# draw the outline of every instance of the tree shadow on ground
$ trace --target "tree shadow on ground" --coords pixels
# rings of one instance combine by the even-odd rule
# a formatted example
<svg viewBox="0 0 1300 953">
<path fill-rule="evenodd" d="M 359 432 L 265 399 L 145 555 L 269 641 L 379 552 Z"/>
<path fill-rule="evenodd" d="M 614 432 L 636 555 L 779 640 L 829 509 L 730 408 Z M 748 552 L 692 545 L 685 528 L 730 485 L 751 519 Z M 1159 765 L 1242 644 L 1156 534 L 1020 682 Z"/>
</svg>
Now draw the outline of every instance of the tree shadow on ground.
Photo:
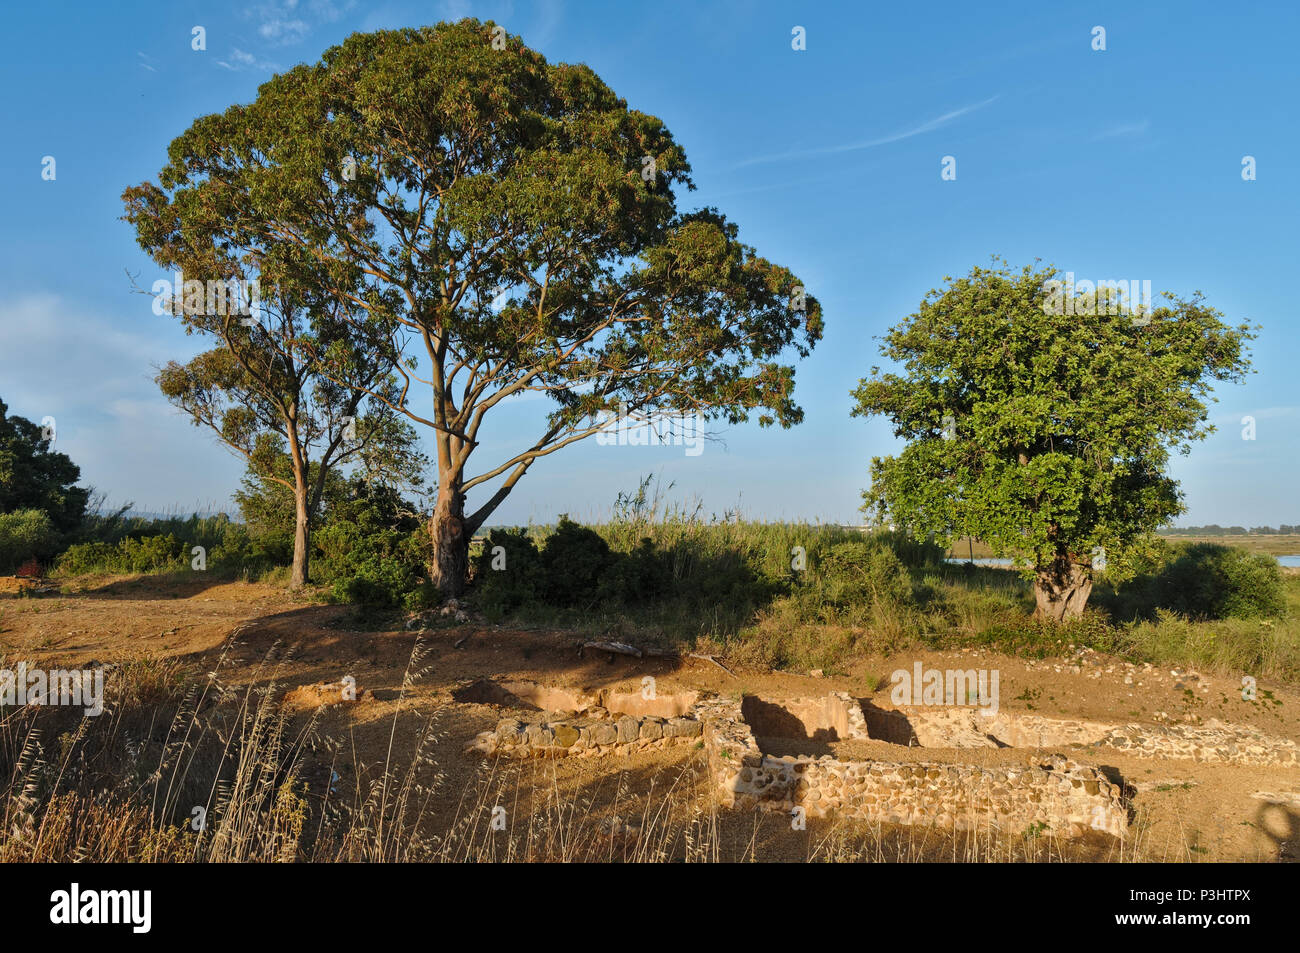
<svg viewBox="0 0 1300 953">
<path fill-rule="evenodd" d="M 1272 800 L 1267 800 L 1256 810 L 1254 827 L 1276 847 L 1278 861 L 1292 863 L 1300 862 L 1300 814 L 1294 809 L 1294 805 Z"/>
<path fill-rule="evenodd" d="M 182 600 L 192 598 L 218 586 L 247 581 L 241 575 L 213 570 L 205 571 L 179 570 L 168 573 L 107 576 L 101 580 L 97 577 L 81 578 L 63 583 L 57 592 L 41 597 L 49 599 L 100 599 L 149 601 L 171 599 Z"/>
</svg>

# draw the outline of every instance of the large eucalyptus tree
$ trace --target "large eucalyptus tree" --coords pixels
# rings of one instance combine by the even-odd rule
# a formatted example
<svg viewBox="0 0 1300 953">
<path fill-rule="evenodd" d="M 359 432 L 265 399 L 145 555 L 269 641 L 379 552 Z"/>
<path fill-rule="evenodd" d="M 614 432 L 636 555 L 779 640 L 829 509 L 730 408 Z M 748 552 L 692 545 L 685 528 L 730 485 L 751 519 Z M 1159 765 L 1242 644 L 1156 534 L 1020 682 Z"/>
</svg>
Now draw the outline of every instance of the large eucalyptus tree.
<svg viewBox="0 0 1300 953">
<path fill-rule="evenodd" d="M 430 576 L 446 594 L 460 593 L 466 576 L 468 540 L 537 460 L 612 425 L 607 411 L 643 416 L 688 414 L 740 423 L 757 411 L 759 424 L 790 426 L 803 417 L 792 398 L 793 368 L 778 361 L 785 351 L 805 356 L 821 335 L 820 306 L 790 271 L 766 260 L 738 240 L 737 229 L 715 210 L 679 211 L 677 191 L 692 187 L 685 155 L 661 120 L 630 108 L 584 64 L 553 64 L 495 24 L 469 19 L 425 28 L 355 34 L 311 65 L 301 65 L 263 84 L 254 102 L 199 119 L 171 145 L 159 192 L 183 213 L 186 233 L 219 246 L 231 241 L 295 263 L 341 305 L 341 317 L 362 332 L 378 320 L 403 354 L 396 393 L 372 386 L 372 396 L 433 432 L 438 473 L 436 504 L 429 525 L 434 556 Z M 536 436 L 505 456 L 472 466 L 487 415 L 513 397 L 532 393 L 550 398 Z M 343 378 L 328 354 L 311 352 L 314 359 Z M 467 511 L 467 496 L 485 494 Z"/>
</svg>

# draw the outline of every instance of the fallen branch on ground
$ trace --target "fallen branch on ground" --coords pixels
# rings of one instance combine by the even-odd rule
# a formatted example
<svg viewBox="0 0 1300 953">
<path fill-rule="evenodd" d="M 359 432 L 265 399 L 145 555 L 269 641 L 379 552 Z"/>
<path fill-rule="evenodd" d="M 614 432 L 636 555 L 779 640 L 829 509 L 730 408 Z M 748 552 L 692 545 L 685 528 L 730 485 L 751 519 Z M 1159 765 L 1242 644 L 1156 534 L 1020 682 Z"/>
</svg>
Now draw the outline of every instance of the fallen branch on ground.
<svg viewBox="0 0 1300 953">
<path fill-rule="evenodd" d="M 718 660 L 715 656 L 696 653 L 688 653 L 687 657 L 709 661 L 720 668 L 732 677 L 736 677 L 734 673 L 724 664 Z"/>
</svg>

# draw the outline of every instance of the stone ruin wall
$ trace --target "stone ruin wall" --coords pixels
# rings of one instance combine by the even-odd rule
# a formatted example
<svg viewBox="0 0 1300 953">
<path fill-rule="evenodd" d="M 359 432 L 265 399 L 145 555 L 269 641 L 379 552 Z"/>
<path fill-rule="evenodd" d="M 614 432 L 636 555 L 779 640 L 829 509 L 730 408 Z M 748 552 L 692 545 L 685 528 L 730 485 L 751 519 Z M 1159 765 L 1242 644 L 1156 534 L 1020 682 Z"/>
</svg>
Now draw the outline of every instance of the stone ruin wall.
<svg viewBox="0 0 1300 953">
<path fill-rule="evenodd" d="M 608 755 L 663 748 L 684 743 L 697 742 L 702 734 L 701 722 L 688 717 L 662 718 L 654 716 L 637 717 L 630 714 L 615 718 L 604 717 L 550 720 L 543 715 L 532 721 L 509 718 L 499 721 L 497 728 L 478 734 L 467 750 L 483 754 L 522 758 Z"/>
<path fill-rule="evenodd" d="M 1119 787 L 1109 782 L 1100 772 L 1055 755 L 1041 765 L 1019 769 L 987 769 L 971 765 L 866 761 L 841 762 L 831 757 L 772 757 L 762 754 L 738 702 L 712 698 L 696 706 L 704 726 L 704 739 L 711 771 L 724 806 L 790 813 L 798 806 L 813 818 L 835 813 L 859 820 L 900 824 L 922 824 L 959 830 L 993 827 L 1016 834 L 1035 827 L 1065 836 L 1077 836 L 1092 828 L 1123 838 L 1128 822 Z M 839 702 L 867 723 L 856 701 L 839 692 Z"/>
<path fill-rule="evenodd" d="M 1141 757 L 1263 765 L 1300 765 L 1300 745 L 1245 727 L 1212 722 L 1207 725 L 1125 726 L 1006 712 L 988 716 L 973 708 L 867 708 L 846 692 L 832 692 L 823 698 L 767 700 L 748 695 L 736 700 L 690 693 L 646 699 L 635 693 L 599 692 L 590 694 L 525 683 L 479 684 L 480 701 L 548 707 L 529 716 L 506 718 L 476 737 L 466 751 L 513 758 L 602 756 L 688 744 L 703 748 L 723 807 L 791 813 L 801 807 L 807 817 L 835 814 L 870 822 L 935 826 L 955 830 L 996 829 L 1014 834 L 1035 829 L 1073 837 L 1092 829 L 1123 838 L 1129 821 L 1121 789 L 1100 771 L 1057 754 L 1046 754 L 1030 765 L 988 768 L 969 764 L 875 760 L 842 761 L 830 756 L 767 756 L 760 749 L 754 734 L 817 740 L 874 740 L 923 748 L 1010 747 L 1028 750 L 1073 747 L 1096 751 L 1107 749 Z"/>
<path fill-rule="evenodd" d="M 940 710 L 909 707 L 893 710 L 869 708 L 867 718 L 873 738 L 923 747 L 983 747 L 1058 748 L 1076 746 L 1113 749 L 1136 757 L 1239 764 L 1255 766 L 1300 765 L 1300 746 L 1290 740 L 1271 737 L 1251 727 L 1222 724 L 1212 719 L 1206 726 L 1180 725 L 1116 725 L 1092 721 L 1051 718 L 1027 714 L 1001 712 L 990 717 L 970 708 Z"/>
<path fill-rule="evenodd" d="M 513 707 L 533 707 L 540 710 L 523 718 L 503 718 L 495 728 L 478 734 L 467 748 L 467 752 L 518 758 L 610 755 L 662 748 L 685 743 L 698 743 L 703 731 L 699 720 L 689 715 L 699 695 L 695 692 L 645 696 L 638 692 L 622 692 L 606 689 L 590 692 L 539 685 L 535 683 L 481 681 L 467 687 L 465 697 Z"/>
</svg>

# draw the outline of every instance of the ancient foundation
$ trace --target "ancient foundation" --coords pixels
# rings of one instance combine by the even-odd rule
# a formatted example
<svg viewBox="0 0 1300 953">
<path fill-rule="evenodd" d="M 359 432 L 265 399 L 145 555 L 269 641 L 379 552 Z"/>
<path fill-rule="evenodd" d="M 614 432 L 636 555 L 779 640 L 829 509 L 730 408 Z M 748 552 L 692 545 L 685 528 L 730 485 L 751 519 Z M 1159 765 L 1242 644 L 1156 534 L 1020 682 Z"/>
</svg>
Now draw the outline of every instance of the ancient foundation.
<svg viewBox="0 0 1300 953">
<path fill-rule="evenodd" d="M 484 755 L 514 757 L 592 757 L 686 744 L 702 748 L 721 804 L 733 809 L 756 809 L 810 817 L 837 815 L 870 822 L 1014 833 L 1049 832 L 1073 838 L 1092 830 L 1123 838 L 1129 824 L 1121 778 L 1067 757 L 1060 749 L 1099 754 L 1109 751 L 1137 757 L 1260 765 L 1300 765 L 1300 745 L 1247 728 L 1213 722 L 1205 726 L 1118 725 L 1005 712 L 990 714 L 973 707 L 880 708 L 839 691 L 820 698 L 727 698 L 690 692 L 662 695 L 564 689 L 532 683 L 483 680 L 463 686 L 452 695 L 458 701 L 499 705 L 512 711 L 493 728 L 476 736 L 466 751 Z M 966 749 L 971 748 L 1026 749 L 1023 762 L 991 766 L 916 758 L 916 749 Z M 780 746 L 764 751 L 759 739 L 781 739 L 823 751 L 838 742 L 875 742 L 871 756 L 789 753 Z M 887 754 L 892 745 L 914 749 L 905 757 Z"/>
<path fill-rule="evenodd" d="M 769 733 L 774 723 L 784 720 L 771 709 L 784 710 L 788 726 L 801 722 L 805 738 L 832 740 L 826 718 L 804 720 L 800 715 L 813 709 L 807 703 L 747 702 L 712 699 L 698 703 L 712 776 L 724 805 L 819 817 L 834 813 L 863 821 L 932 826 L 956 830 L 983 829 L 1017 832 L 1037 830 L 1075 837 L 1092 828 L 1122 838 L 1128 824 L 1121 790 L 1098 771 L 1057 755 L 1043 758 L 1036 766 L 1001 769 L 930 762 L 842 761 L 828 755 L 816 758 L 807 755 L 775 757 L 761 751 L 745 710 L 758 716 L 759 729 Z M 864 740 L 870 736 L 865 715 L 857 700 L 837 692 L 824 701 L 822 710 L 852 728 L 839 738 Z"/>
<path fill-rule="evenodd" d="M 513 709 L 533 709 L 527 716 L 503 718 L 494 729 L 478 734 L 466 750 L 483 754 L 518 758 L 595 756 L 661 748 L 700 741 L 703 727 L 698 719 L 689 715 L 699 695 L 694 692 L 646 696 L 638 692 L 621 693 L 603 689 L 594 692 L 550 687 L 531 682 L 499 682 L 482 680 L 453 693 L 455 700 L 494 704 Z"/>
<path fill-rule="evenodd" d="M 1115 725 L 1092 721 L 1057 719 L 1018 713 L 981 714 L 974 708 L 929 709 L 914 707 L 886 710 L 867 705 L 863 708 L 871 737 L 895 743 L 928 748 L 945 747 L 1048 748 L 1079 747 L 1109 749 L 1144 758 L 1186 760 L 1259 766 L 1300 765 L 1300 746 L 1290 740 L 1271 737 L 1252 728 L 1211 721 L 1203 726 L 1181 725 Z"/>
</svg>

